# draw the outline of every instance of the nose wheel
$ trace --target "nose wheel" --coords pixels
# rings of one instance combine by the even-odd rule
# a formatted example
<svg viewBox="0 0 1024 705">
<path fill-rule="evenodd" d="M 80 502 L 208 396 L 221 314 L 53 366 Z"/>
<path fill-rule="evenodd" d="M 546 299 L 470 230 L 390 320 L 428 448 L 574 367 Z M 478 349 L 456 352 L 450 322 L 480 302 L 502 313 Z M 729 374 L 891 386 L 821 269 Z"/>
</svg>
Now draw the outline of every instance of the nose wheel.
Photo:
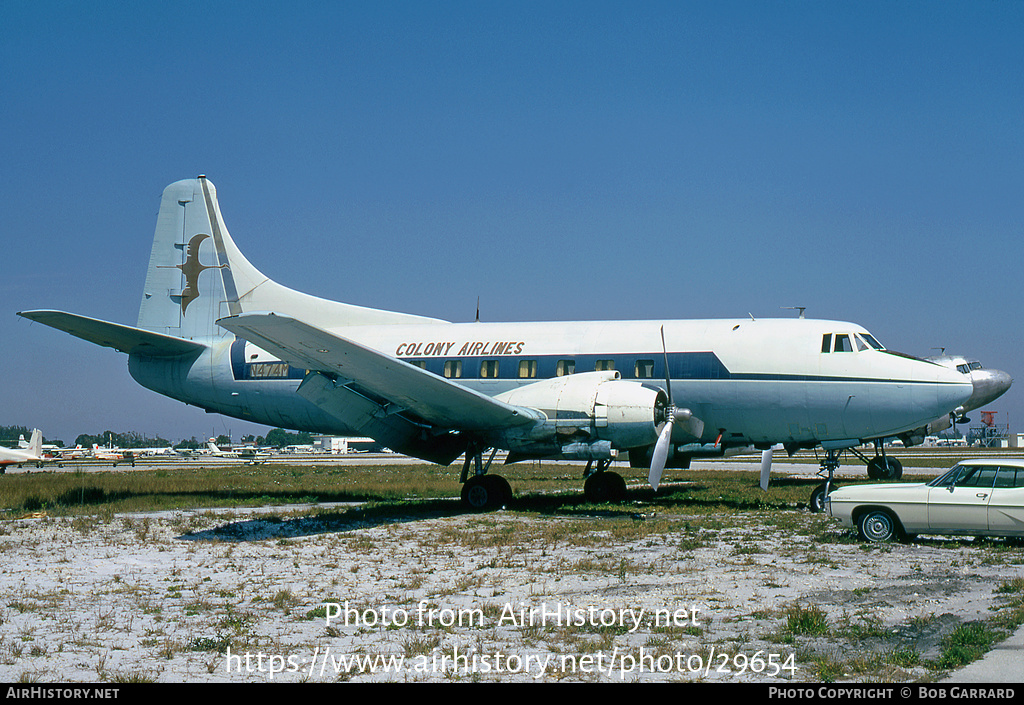
<svg viewBox="0 0 1024 705">
<path fill-rule="evenodd" d="M 818 475 L 826 477 L 825 482 L 817 486 L 812 492 L 810 499 L 809 508 L 812 513 L 822 513 L 825 509 L 826 499 L 829 493 L 836 488 L 834 481 L 834 474 L 840 464 L 839 459 L 841 450 L 828 450 L 825 457 L 820 463 L 820 469 Z"/>
</svg>

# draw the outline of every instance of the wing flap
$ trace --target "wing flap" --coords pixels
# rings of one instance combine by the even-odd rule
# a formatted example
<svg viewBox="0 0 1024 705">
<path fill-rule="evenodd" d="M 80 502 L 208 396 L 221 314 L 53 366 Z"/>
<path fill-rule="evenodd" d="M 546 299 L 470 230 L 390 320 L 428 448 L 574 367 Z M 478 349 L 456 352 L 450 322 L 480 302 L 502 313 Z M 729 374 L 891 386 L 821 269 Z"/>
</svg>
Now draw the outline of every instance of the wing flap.
<svg viewBox="0 0 1024 705">
<path fill-rule="evenodd" d="M 207 346 L 197 342 L 133 327 L 60 311 L 52 310 L 36 310 L 32 311 L 17 312 L 18 316 L 58 329 L 92 343 L 133 355 L 153 357 L 171 357 L 201 352 Z"/>
<path fill-rule="evenodd" d="M 543 415 L 536 410 L 507 404 L 358 343 L 286 316 L 269 313 L 247 313 L 218 320 L 219 325 L 288 362 L 339 379 L 339 383 L 351 382 L 434 425 L 461 431 L 481 431 L 520 425 L 543 419 Z"/>
</svg>

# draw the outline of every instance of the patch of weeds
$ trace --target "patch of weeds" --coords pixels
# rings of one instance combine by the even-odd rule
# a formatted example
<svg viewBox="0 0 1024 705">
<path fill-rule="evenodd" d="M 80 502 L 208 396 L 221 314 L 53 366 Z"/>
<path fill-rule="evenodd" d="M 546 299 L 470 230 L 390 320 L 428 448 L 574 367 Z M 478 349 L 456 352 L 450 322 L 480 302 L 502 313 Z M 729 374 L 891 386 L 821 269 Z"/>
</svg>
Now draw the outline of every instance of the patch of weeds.
<svg viewBox="0 0 1024 705">
<path fill-rule="evenodd" d="M 839 678 L 846 674 L 846 668 L 844 663 L 830 656 L 819 656 L 814 659 L 811 670 L 821 682 L 828 683 L 834 682 Z"/>
<path fill-rule="evenodd" d="M 428 654 L 441 645 L 441 637 L 438 633 L 433 635 L 415 636 L 409 637 L 404 640 L 402 645 L 404 654 L 406 658 L 411 658 Z"/>
<path fill-rule="evenodd" d="M 895 648 L 886 655 L 885 660 L 887 664 L 903 668 L 912 668 L 921 664 L 920 653 L 914 648 L 907 646 Z"/>
<path fill-rule="evenodd" d="M 786 631 L 791 635 L 819 636 L 827 634 L 829 629 L 827 614 L 816 605 L 809 607 L 794 605 L 787 608 L 784 613 L 786 620 Z"/>
<path fill-rule="evenodd" d="M 132 683 L 153 683 L 157 682 L 157 674 L 149 671 L 138 670 L 136 671 L 129 671 L 125 672 L 119 671 L 114 672 L 110 677 L 111 682 L 131 684 Z"/>
<path fill-rule="evenodd" d="M 224 654 L 230 645 L 230 637 L 197 637 L 191 640 L 186 646 L 187 650 L 195 652 L 204 652 L 213 651 Z"/>
<path fill-rule="evenodd" d="M 977 622 L 971 622 L 959 626 L 949 635 L 943 639 L 943 649 L 937 663 L 939 668 L 946 669 L 959 668 L 976 660 L 989 651 L 994 643 L 1004 635 L 992 629 L 983 623 Z"/>
<path fill-rule="evenodd" d="M 287 614 L 290 610 L 298 604 L 298 600 L 290 590 L 280 590 L 272 597 L 271 602 L 275 608 L 280 609 Z"/>
</svg>

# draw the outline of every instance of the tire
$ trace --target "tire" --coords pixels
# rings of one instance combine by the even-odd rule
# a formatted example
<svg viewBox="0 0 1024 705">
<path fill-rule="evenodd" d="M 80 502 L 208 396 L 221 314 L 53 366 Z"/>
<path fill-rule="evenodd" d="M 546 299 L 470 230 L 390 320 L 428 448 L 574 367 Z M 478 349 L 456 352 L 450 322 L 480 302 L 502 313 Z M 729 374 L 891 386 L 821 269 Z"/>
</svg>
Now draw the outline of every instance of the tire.
<svg viewBox="0 0 1024 705">
<path fill-rule="evenodd" d="M 593 475 L 586 480 L 584 487 L 584 493 L 587 501 L 595 504 L 604 503 L 615 503 L 624 501 L 626 496 L 626 487 L 625 482 L 621 476 L 614 472 L 603 471 Z"/>
<path fill-rule="evenodd" d="M 864 541 L 880 543 L 888 542 L 899 536 L 900 532 L 898 523 L 894 516 L 884 510 L 870 510 L 863 513 L 859 518 L 857 524 L 859 537 Z"/>
<path fill-rule="evenodd" d="M 809 505 L 809 508 L 812 513 L 822 513 L 825 509 L 825 499 L 826 495 L 825 490 L 825 485 L 824 483 L 817 486 L 812 492 Z M 839 487 L 834 483 L 830 486 L 830 490 L 833 491 Z"/>
<path fill-rule="evenodd" d="M 508 504 L 513 499 L 513 493 L 510 485 L 506 479 L 498 475 L 489 475 L 490 481 L 494 487 L 497 503 L 495 508 L 499 508 Z"/>
<path fill-rule="evenodd" d="M 889 457 L 875 456 L 872 460 L 868 462 L 867 471 L 870 479 L 886 481 L 893 481 L 901 479 L 903 470 L 902 465 L 898 459 Z"/>
<path fill-rule="evenodd" d="M 511 488 L 505 479 L 496 475 L 484 475 L 471 477 L 463 486 L 461 494 L 461 499 L 466 508 L 475 511 L 491 511 L 499 508 L 508 502 L 511 498 Z"/>
</svg>

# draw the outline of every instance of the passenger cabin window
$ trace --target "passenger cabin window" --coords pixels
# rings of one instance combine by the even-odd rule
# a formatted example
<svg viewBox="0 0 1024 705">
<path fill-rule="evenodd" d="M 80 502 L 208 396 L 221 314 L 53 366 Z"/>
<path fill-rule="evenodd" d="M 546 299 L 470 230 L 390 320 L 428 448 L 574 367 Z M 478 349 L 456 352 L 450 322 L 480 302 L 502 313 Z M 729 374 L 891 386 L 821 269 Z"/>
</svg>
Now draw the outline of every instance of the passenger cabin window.
<svg viewBox="0 0 1024 705">
<path fill-rule="evenodd" d="M 653 378 L 654 372 L 654 360 L 637 360 L 635 364 L 635 377 L 639 379 L 649 379 Z"/>
<path fill-rule="evenodd" d="M 421 369 L 426 369 L 426 360 L 409 360 L 408 362 L 412 365 Z"/>
<path fill-rule="evenodd" d="M 537 374 L 538 361 L 534 360 L 521 360 L 519 364 L 519 370 L 518 374 L 519 378 L 535 378 Z"/>
<path fill-rule="evenodd" d="M 597 360 L 595 364 L 595 371 L 613 371 L 615 368 L 614 360 L 607 359 L 609 360 Z"/>
<path fill-rule="evenodd" d="M 499 360 L 485 360 L 481 362 L 480 375 L 481 378 L 498 378 Z"/>
<path fill-rule="evenodd" d="M 444 376 L 447 378 L 462 378 L 462 360 L 447 360 L 444 365 Z"/>
<path fill-rule="evenodd" d="M 575 370 L 575 360 L 558 360 L 556 364 L 556 376 L 564 376 L 574 374 Z"/>
</svg>

